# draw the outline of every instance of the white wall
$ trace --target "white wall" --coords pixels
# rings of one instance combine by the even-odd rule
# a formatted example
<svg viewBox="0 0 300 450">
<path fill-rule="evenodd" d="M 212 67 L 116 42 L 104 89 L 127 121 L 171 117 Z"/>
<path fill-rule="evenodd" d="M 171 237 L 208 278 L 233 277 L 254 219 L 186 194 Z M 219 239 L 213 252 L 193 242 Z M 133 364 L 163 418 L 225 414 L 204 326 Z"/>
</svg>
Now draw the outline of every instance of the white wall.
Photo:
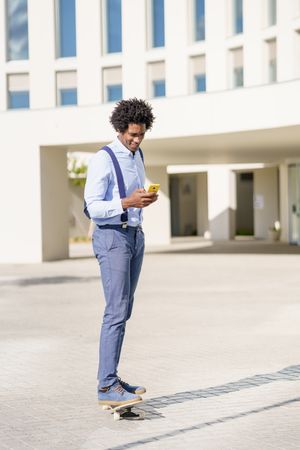
<svg viewBox="0 0 300 450">
<path fill-rule="evenodd" d="M 207 180 L 207 174 L 208 173 L 205 172 L 197 174 L 197 230 L 199 236 L 204 236 L 209 231 L 208 212 L 208 203 Z"/>
<path fill-rule="evenodd" d="M 68 181 L 69 193 L 69 236 L 73 238 L 76 237 L 88 237 L 90 229 L 90 220 L 83 214 L 84 192 L 84 187 L 75 185 L 70 178 Z"/>
<path fill-rule="evenodd" d="M 239 145 L 234 156 L 235 162 L 244 161 L 261 162 L 271 159 L 274 163 L 284 161 L 290 154 L 299 158 L 300 120 L 299 116 L 300 86 L 298 67 L 295 63 L 295 39 L 296 13 L 290 8 L 292 3 L 278 0 L 278 26 L 266 28 L 262 21 L 263 3 L 258 0 L 244 0 L 245 18 L 245 32 L 238 36 L 230 36 L 228 0 L 211 0 L 206 2 L 206 42 L 194 42 L 191 38 L 192 18 L 189 11 L 190 2 L 183 0 L 165 0 L 166 34 L 166 46 L 162 49 L 150 49 L 147 42 L 149 28 L 146 0 L 123 0 L 123 54 L 104 54 L 100 1 L 90 0 L 88 10 L 85 0 L 76 0 L 77 58 L 55 58 L 54 2 L 50 0 L 30 0 L 28 4 L 30 61 L 5 61 L 5 39 L 0 40 L 0 143 L 1 161 L 8 170 L 1 178 L 0 189 L 4 211 L 10 211 L 1 222 L 1 261 L 40 261 L 43 257 L 52 258 L 59 254 L 66 255 L 66 242 L 59 241 L 60 254 L 53 243 L 53 236 L 45 224 L 45 213 L 42 217 L 41 201 L 44 211 L 52 210 L 51 198 L 44 194 L 48 189 L 48 167 L 42 164 L 41 173 L 40 147 L 57 147 L 57 158 L 54 149 L 50 159 L 57 162 L 60 175 L 65 151 L 84 150 L 90 146 L 97 147 L 113 139 L 114 133 L 108 120 L 114 104 L 102 104 L 102 85 L 101 72 L 103 68 L 122 65 L 124 96 L 147 96 L 147 78 L 146 67 L 148 62 L 164 60 L 166 65 L 166 82 L 168 98 L 150 100 L 157 120 L 152 131 L 146 137 L 150 178 L 155 182 L 160 181 L 163 187 L 159 201 L 153 208 L 153 216 L 149 213 L 149 242 L 168 242 L 170 238 L 170 219 L 167 175 L 164 167 L 169 164 L 213 162 L 217 159 L 226 165 L 231 147 L 226 143 L 214 145 L 220 135 L 236 135 Z M 228 239 L 232 234 L 233 221 L 232 178 L 225 169 L 220 175 L 210 171 L 208 178 L 208 208 L 214 236 Z M 28 72 L 30 77 L 31 111 L 6 111 L 6 74 Z M 55 73 L 59 70 L 77 70 L 79 106 L 61 108 L 55 106 Z M 207 81 L 207 94 L 190 95 L 189 57 L 206 53 Z M 265 40 L 276 37 L 278 44 L 278 78 L 280 83 L 265 86 L 264 70 L 265 62 L 262 47 Z M 228 51 L 240 45 L 244 47 L 245 89 L 229 90 L 230 70 Z M 268 130 L 277 132 L 283 146 L 273 149 L 266 134 L 262 140 L 260 132 Z M 5 0 L 0 0 L 0 34 L 5 37 Z M 292 141 L 286 140 L 285 127 L 295 127 Z M 263 234 L 266 218 L 258 221 L 258 231 Z M 184 145 L 186 138 L 197 141 L 193 148 Z M 242 139 L 245 131 L 252 133 L 250 141 Z M 62 187 L 61 201 L 64 206 L 66 191 Z M 174 151 L 178 138 L 184 143 Z M 149 211 L 145 211 L 145 228 Z M 271 210 L 268 222 L 275 216 Z M 46 236 L 49 231 L 50 251 Z M 22 221 L 22 235 L 18 232 Z M 59 236 L 67 236 L 64 229 Z M 56 168 L 52 166 L 51 173 L 56 173 Z M 281 198 L 286 199 L 284 192 Z"/>
<path fill-rule="evenodd" d="M 295 16 L 294 1 L 277 0 L 277 50 L 278 54 L 277 71 L 277 77 L 278 81 L 284 81 L 296 78 L 295 67 L 293 62 L 294 58 L 294 36 L 295 32 L 292 26 L 292 21 Z"/>
<path fill-rule="evenodd" d="M 192 13 L 191 0 L 165 0 L 165 47 L 152 49 L 149 45 L 150 24 L 148 0 L 122 0 L 122 8 L 123 54 L 106 54 L 103 48 L 103 17 L 100 0 L 90 0 L 88 9 L 85 0 L 76 0 L 77 58 L 56 58 L 55 51 L 56 31 L 54 0 L 32 0 L 28 2 L 30 61 L 5 62 L 5 40 L 0 41 L 0 73 L 1 93 L 5 92 L 5 74 L 9 72 L 30 71 L 32 108 L 52 108 L 55 103 L 55 70 L 77 70 L 79 105 L 90 105 L 102 103 L 102 87 L 101 72 L 103 67 L 123 66 L 123 87 L 125 96 L 147 96 L 147 78 L 146 67 L 148 62 L 164 60 L 166 64 L 166 81 L 167 95 L 172 98 L 188 95 L 191 75 L 189 67 L 189 57 L 205 53 L 207 73 L 207 92 L 219 92 L 230 88 L 230 81 L 232 69 L 229 56 L 230 50 L 242 45 L 244 52 L 244 72 L 245 86 L 253 86 L 262 85 L 266 82 L 264 70 L 266 63 L 263 49 L 266 39 L 276 38 L 278 46 L 278 81 L 294 80 L 299 74 L 295 65 L 295 19 L 298 13 L 292 0 L 278 0 L 277 26 L 267 27 L 264 20 L 265 0 L 244 0 L 244 33 L 232 37 L 231 24 L 230 0 L 211 0 L 206 2 L 206 40 L 198 42 L 193 40 L 194 19 Z M 5 37 L 5 0 L 0 0 L 0 34 Z M 0 109 L 5 109 L 5 99 L 0 97 Z"/>
<path fill-rule="evenodd" d="M 28 1 L 29 30 L 29 43 L 30 59 L 29 63 L 30 77 L 30 107 L 36 109 L 54 107 L 56 102 L 55 81 L 55 74 L 53 68 L 53 63 L 55 59 L 55 33 L 54 8 L 52 0 L 43 0 L 42 2 L 36 1 Z"/>
<path fill-rule="evenodd" d="M 122 60 L 123 82 L 123 94 L 124 98 L 128 98 L 132 97 L 143 98 L 147 96 L 147 80 L 145 60 L 143 56 L 146 48 L 146 31 L 147 27 L 145 26 L 146 8 L 145 2 L 138 0 L 123 0 L 122 5 L 122 30 L 123 34 L 122 39 L 123 51 Z"/>
<path fill-rule="evenodd" d="M 280 239 L 284 242 L 288 242 L 289 238 L 289 210 L 288 187 L 288 166 L 282 163 L 279 167 L 279 189 L 280 209 L 279 214 L 280 212 L 281 235 Z"/>
<path fill-rule="evenodd" d="M 188 15 L 187 2 L 183 2 L 182 0 L 165 0 L 165 31 L 166 53 L 166 94 L 170 97 L 183 95 L 187 95 L 188 83 L 188 59 L 186 56 L 186 52 L 188 41 L 188 33 L 189 29 L 188 24 Z M 181 63 L 177 64 L 180 59 Z"/>
<path fill-rule="evenodd" d="M 143 210 L 143 226 L 146 238 L 146 245 L 164 245 L 170 243 L 171 234 L 170 215 L 169 183 L 168 175 L 165 167 L 150 167 L 146 165 L 146 172 L 147 178 L 145 188 L 147 188 L 150 183 L 160 183 L 159 199 L 156 202 Z"/>
<path fill-rule="evenodd" d="M 236 207 L 235 176 L 230 170 L 223 166 L 215 166 L 208 170 L 208 214 L 209 226 L 212 239 L 219 240 L 225 240 L 230 239 L 234 236 L 235 230 L 234 218 Z"/>
<path fill-rule="evenodd" d="M 0 182 L 1 204 L 0 249 L 0 263 L 10 263 L 37 262 L 42 260 L 42 251 L 41 244 L 42 240 L 41 229 L 41 212 L 40 179 L 39 150 L 38 146 L 30 142 L 29 136 L 24 136 L 24 143 L 17 143 L 13 134 L 10 139 L 5 142 L 1 141 L 1 161 L 5 170 L 1 170 Z"/>
<path fill-rule="evenodd" d="M 101 2 L 97 0 L 89 0 L 87 8 L 86 2 L 80 0 L 76 0 L 76 18 L 77 40 L 77 56 L 76 60 L 78 89 L 78 105 L 91 105 L 99 103 L 102 98 L 102 83 L 101 64 L 100 60 L 102 40 L 101 28 L 98 26 L 101 22 L 101 15 L 100 6 Z"/>
<path fill-rule="evenodd" d="M 41 177 L 41 185 L 40 190 L 41 194 L 42 216 L 42 260 L 46 261 L 69 258 L 69 212 L 70 198 L 68 186 L 67 159 L 66 153 L 63 148 L 57 147 L 55 148 L 42 148 L 40 151 Z"/>
<path fill-rule="evenodd" d="M 268 228 L 273 226 L 275 221 L 279 221 L 279 211 L 278 172 L 278 168 L 274 167 L 272 168 L 268 168 L 256 170 L 254 172 L 254 198 L 259 200 L 259 205 L 254 208 L 254 222 L 255 238 L 268 239 Z"/>
</svg>

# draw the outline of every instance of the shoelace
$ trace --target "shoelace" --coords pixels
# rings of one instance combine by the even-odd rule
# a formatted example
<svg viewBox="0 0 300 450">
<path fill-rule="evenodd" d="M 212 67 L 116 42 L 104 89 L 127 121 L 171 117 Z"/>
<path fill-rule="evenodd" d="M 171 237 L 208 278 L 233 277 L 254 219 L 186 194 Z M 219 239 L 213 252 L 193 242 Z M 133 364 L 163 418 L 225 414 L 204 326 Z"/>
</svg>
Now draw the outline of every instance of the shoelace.
<svg viewBox="0 0 300 450">
<path fill-rule="evenodd" d="M 129 384 L 123 380 L 119 377 L 118 378 L 119 383 L 123 386 L 125 385 L 125 386 Z"/>
<path fill-rule="evenodd" d="M 123 387 L 122 388 L 121 384 L 117 384 L 117 385 L 113 387 L 113 390 L 116 392 L 121 393 L 119 394 L 123 395 L 125 391 Z"/>
</svg>

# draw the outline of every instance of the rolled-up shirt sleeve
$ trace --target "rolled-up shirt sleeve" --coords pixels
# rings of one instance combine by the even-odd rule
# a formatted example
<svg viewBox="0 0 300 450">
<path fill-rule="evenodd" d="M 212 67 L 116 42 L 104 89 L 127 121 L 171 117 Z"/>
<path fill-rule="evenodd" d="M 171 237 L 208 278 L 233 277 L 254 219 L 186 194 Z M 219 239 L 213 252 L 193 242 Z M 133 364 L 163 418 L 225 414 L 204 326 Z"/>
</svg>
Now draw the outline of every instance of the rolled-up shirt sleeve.
<svg viewBox="0 0 300 450">
<path fill-rule="evenodd" d="M 120 197 L 113 194 L 116 186 L 115 185 L 114 177 L 112 171 L 112 166 L 109 157 L 105 151 L 100 151 L 91 158 L 88 168 L 87 177 L 84 195 L 87 206 L 91 219 L 102 219 L 111 218 L 121 214 L 124 212 Z"/>
</svg>

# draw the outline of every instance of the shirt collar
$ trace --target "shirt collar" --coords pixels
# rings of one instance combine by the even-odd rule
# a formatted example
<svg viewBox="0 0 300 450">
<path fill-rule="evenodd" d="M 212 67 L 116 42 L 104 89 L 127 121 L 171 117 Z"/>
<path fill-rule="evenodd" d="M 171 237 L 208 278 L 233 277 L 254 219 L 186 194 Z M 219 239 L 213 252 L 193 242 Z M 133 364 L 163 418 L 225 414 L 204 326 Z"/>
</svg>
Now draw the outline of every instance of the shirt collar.
<svg viewBox="0 0 300 450">
<path fill-rule="evenodd" d="M 125 153 L 131 157 L 134 157 L 134 153 L 129 150 L 120 140 L 118 137 L 116 137 L 115 142 L 118 150 L 124 153 Z"/>
</svg>

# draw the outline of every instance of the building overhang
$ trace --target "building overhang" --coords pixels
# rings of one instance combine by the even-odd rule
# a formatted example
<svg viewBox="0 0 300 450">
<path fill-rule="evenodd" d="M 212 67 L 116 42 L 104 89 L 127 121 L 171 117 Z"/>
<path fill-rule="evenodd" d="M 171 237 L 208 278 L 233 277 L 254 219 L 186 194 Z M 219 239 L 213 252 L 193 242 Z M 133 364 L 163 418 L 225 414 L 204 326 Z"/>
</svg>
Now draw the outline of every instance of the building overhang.
<svg viewBox="0 0 300 450">
<path fill-rule="evenodd" d="M 156 118 L 153 130 L 149 131 L 142 147 L 145 152 L 146 161 L 148 165 L 235 163 L 256 162 L 273 163 L 300 158 L 300 80 L 286 82 L 270 85 L 186 96 L 151 100 Z M 43 147 L 60 147 L 66 151 L 86 151 L 95 152 L 104 144 L 112 140 L 115 134 L 108 120 L 114 104 L 70 107 L 43 110 L 11 111 L 0 114 L 2 145 L 7 140 L 14 141 L 16 146 L 27 141 L 28 145 Z"/>
</svg>

